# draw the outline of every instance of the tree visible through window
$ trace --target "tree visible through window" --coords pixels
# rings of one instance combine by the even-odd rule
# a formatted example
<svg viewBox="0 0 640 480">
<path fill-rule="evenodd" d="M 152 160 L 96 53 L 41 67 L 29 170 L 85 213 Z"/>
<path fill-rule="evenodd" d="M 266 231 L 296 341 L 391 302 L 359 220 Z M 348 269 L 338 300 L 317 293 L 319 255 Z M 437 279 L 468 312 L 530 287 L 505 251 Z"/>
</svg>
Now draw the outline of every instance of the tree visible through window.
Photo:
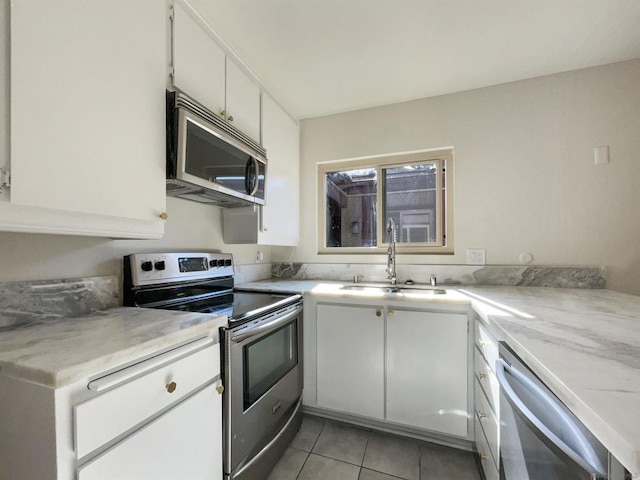
<svg viewBox="0 0 640 480">
<path fill-rule="evenodd" d="M 452 214 L 453 184 L 452 180 L 453 156 L 451 149 L 389 156 L 371 159 L 319 164 L 319 170 L 322 228 L 319 236 L 321 253 L 376 253 L 388 243 L 385 226 L 390 218 L 394 219 L 397 226 L 397 241 L 399 250 L 414 253 L 452 253 Z"/>
</svg>

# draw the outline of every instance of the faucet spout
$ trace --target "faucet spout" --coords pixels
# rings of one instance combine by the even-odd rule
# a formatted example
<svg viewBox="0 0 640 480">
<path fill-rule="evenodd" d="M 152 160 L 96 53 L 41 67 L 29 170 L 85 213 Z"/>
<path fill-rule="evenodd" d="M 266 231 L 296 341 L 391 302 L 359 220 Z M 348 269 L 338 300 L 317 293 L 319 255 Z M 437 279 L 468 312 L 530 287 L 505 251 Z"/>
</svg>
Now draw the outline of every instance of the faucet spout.
<svg viewBox="0 0 640 480">
<path fill-rule="evenodd" d="M 389 242 L 389 246 L 387 250 L 388 257 L 387 260 L 387 268 L 386 270 L 388 275 L 387 278 L 390 279 L 392 285 L 396 285 L 397 281 L 396 272 L 396 251 L 397 231 L 397 227 L 394 219 L 392 217 L 388 219 L 387 226 L 387 241 Z"/>
</svg>

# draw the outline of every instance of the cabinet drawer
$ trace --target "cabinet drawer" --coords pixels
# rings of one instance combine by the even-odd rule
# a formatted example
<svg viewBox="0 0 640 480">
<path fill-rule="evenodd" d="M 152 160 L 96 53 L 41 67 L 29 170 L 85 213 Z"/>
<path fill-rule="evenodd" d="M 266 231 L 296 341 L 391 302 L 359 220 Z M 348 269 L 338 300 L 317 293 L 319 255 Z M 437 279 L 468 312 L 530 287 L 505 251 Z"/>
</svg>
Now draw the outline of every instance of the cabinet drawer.
<svg viewBox="0 0 640 480">
<path fill-rule="evenodd" d="M 162 354 L 97 380 L 103 382 L 109 382 L 109 377 L 126 378 L 128 373 L 135 375 L 135 379 L 126 382 L 74 407 L 74 428 L 76 453 L 79 458 L 112 440 L 207 382 L 213 380 L 220 372 L 219 343 L 207 347 L 187 355 L 189 345 L 184 346 L 185 355 L 171 362 L 180 349 Z M 169 362 L 154 368 L 165 356 Z M 171 382 L 175 382 L 175 390 L 168 388 Z M 145 366 L 151 369 L 145 372 Z"/>
<path fill-rule="evenodd" d="M 482 354 L 476 349 L 474 349 L 474 353 L 475 357 L 474 361 L 475 369 L 475 375 L 483 390 L 496 416 L 499 412 L 499 384 L 496 376 L 493 370 L 490 368 Z"/>
<path fill-rule="evenodd" d="M 496 466 L 498 465 L 499 451 L 499 424 L 489 405 L 489 403 L 477 380 L 475 382 L 475 413 L 483 431 Z"/>
<path fill-rule="evenodd" d="M 495 370 L 495 364 L 499 356 L 498 349 L 498 343 L 494 336 L 489 331 L 480 321 L 476 320 L 476 346 L 485 358 L 490 367 Z"/>
<path fill-rule="evenodd" d="M 475 433 L 476 445 L 484 474 L 485 480 L 499 480 L 499 472 L 496 466 L 495 461 L 491 453 L 485 436 L 477 416 L 475 416 Z"/>
</svg>

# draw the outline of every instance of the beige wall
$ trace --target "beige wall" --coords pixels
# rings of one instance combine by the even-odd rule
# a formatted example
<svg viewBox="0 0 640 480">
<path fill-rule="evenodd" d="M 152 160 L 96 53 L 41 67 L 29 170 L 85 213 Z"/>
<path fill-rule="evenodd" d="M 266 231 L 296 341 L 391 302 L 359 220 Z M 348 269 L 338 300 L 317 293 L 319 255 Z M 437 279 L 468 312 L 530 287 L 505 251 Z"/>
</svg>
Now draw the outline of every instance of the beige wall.
<svg viewBox="0 0 640 480">
<path fill-rule="evenodd" d="M 609 288 L 640 295 L 640 59 L 616 64 L 511 83 L 433 98 L 306 120 L 301 123 L 302 180 L 301 231 L 300 245 L 293 253 L 293 261 L 325 263 L 385 263 L 385 256 L 317 255 L 316 226 L 316 163 L 330 160 L 452 146 L 455 150 L 455 252 L 454 256 L 414 255 L 399 256 L 399 263 L 436 264 L 465 264 L 467 248 L 486 248 L 488 265 L 519 264 L 520 253 L 532 253 L 536 265 L 602 265 L 608 268 Z M 594 166 L 593 148 L 602 145 L 610 146 L 611 163 Z M 277 260 L 289 259 L 290 249 L 276 249 L 273 254 Z"/>
</svg>

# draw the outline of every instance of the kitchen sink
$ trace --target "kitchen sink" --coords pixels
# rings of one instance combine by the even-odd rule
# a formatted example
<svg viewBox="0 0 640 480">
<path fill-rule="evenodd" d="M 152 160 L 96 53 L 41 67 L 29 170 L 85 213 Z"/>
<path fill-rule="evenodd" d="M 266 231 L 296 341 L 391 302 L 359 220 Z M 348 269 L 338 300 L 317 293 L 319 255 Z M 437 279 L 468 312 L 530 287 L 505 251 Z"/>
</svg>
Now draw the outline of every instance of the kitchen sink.
<svg viewBox="0 0 640 480">
<path fill-rule="evenodd" d="M 445 289 L 435 287 L 419 286 L 414 285 L 408 286 L 397 285 L 395 286 L 390 285 L 368 284 L 356 284 L 352 285 L 345 285 L 340 288 L 344 290 L 382 294 L 387 293 L 420 295 L 439 295 L 447 293 Z"/>
</svg>

